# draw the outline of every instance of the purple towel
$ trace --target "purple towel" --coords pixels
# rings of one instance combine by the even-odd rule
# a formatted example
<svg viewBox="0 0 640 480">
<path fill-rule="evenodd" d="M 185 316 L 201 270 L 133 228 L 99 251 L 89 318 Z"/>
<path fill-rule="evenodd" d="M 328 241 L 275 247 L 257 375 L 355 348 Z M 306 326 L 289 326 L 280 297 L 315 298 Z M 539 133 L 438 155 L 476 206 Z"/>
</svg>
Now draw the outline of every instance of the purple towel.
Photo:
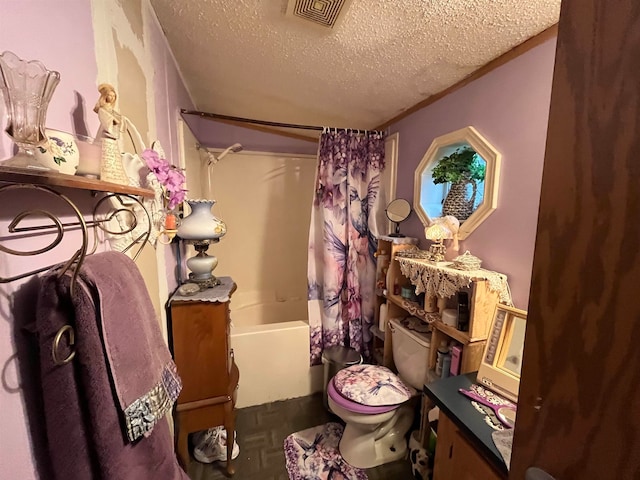
<svg viewBox="0 0 640 480">
<path fill-rule="evenodd" d="M 68 274 L 58 278 L 54 271 L 43 278 L 38 301 L 37 326 L 41 354 L 42 388 L 49 453 L 56 479 L 152 480 L 189 480 L 176 461 L 167 420 L 163 417 L 172 406 L 182 386 L 169 352 L 163 341 L 152 305 L 142 278 L 134 263 L 125 255 L 115 252 L 93 254 L 86 258 L 79 275 L 72 300 L 69 292 L 70 278 Z M 76 357 L 70 363 L 60 366 L 54 364 L 51 355 L 52 342 L 59 328 L 68 323 L 74 328 Z M 65 341 L 57 353 L 62 359 L 70 352 Z"/>
</svg>

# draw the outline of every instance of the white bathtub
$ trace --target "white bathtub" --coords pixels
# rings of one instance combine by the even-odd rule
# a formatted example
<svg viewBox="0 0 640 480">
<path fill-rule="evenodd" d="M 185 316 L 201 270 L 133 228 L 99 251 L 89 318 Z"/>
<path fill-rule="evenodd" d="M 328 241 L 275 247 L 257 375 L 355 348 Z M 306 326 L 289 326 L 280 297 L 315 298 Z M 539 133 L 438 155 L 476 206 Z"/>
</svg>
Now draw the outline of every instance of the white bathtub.
<svg viewBox="0 0 640 480">
<path fill-rule="evenodd" d="M 234 325 L 231 330 L 231 344 L 240 373 L 240 379 L 236 407 L 240 408 L 309 395 L 322 390 L 323 375 L 322 366 L 309 367 L 309 327 L 307 322 L 302 320 L 256 325 L 237 326 L 234 318 Z"/>
</svg>

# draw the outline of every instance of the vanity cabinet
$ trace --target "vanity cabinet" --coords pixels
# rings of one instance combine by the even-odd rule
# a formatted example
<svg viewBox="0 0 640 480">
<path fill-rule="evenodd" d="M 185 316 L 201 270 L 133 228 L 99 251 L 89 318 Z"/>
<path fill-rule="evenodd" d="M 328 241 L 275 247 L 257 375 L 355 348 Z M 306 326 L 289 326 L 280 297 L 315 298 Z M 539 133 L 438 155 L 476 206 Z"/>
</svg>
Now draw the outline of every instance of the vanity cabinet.
<svg viewBox="0 0 640 480">
<path fill-rule="evenodd" d="M 183 388 L 178 398 L 174 420 L 178 457 L 186 468 L 189 462 L 188 434 L 222 425 L 227 431 L 227 472 L 232 475 L 235 471 L 231 458 L 234 443 L 236 391 L 239 379 L 239 371 L 235 363 L 230 343 L 230 297 L 237 287 L 230 277 L 220 277 L 221 284 L 197 293 L 192 296 L 183 296 L 178 293 L 174 294 L 169 301 L 169 327 L 170 345 L 178 371 L 183 383 Z"/>
<path fill-rule="evenodd" d="M 461 347 L 460 374 L 478 370 L 488 335 L 496 305 L 501 300 L 510 302 L 505 276 L 496 272 L 481 270 L 465 272 L 444 266 L 439 266 L 427 260 L 416 258 L 407 258 L 397 253 L 414 248 L 417 239 L 410 239 L 405 243 L 399 243 L 392 237 L 382 237 L 378 242 L 378 259 L 384 258 L 384 252 L 391 252 L 390 262 L 384 288 L 380 288 L 380 281 L 376 284 L 377 302 L 376 318 L 378 320 L 380 305 L 386 302 L 388 319 L 412 315 L 431 325 L 432 335 L 429 362 L 429 377 L 426 381 L 434 380 L 438 346 L 445 340 L 449 345 L 455 343 Z M 422 304 L 394 292 L 394 285 L 397 293 L 404 287 L 417 288 L 425 292 L 425 296 L 431 296 L 440 291 L 451 291 L 454 285 L 468 285 L 463 288 L 469 295 L 469 318 L 468 329 L 463 331 L 442 321 L 440 310 L 446 307 L 455 308 L 452 298 L 438 297 L 437 303 L 441 308 L 433 312 L 427 312 Z M 392 340 L 388 322 L 384 332 L 379 329 L 376 322 L 373 329 L 374 339 L 374 353 L 378 362 L 393 369 Z"/>
<path fill-rule="evenodd" d="M 467 438 L 446 415 L 440 414 L 438 424 L 438 433 L 433 476 L 433 480 L 501 480 L 505 478 L 493 469 L 489 464 L 478 452 Z"/>
<path fill-rule="evenodd" d="M 423 389 L 425 405 L 423 409 L 423 421 L 426 420 L 429 410 L 435 406 L 439 407 L 440 411 L 437 428 L 437 436 L 433 475 L 433 480 L 505 480 L 508 476 L 508 469 L 492 438 L 493 429 L 485 422 L 484 415 L 475 409 L 468 398 L 459 393 L 460 388 L 468 389 L 475 381 L 475 373 L 442 379 L 426 385 Z"/>
</svg>

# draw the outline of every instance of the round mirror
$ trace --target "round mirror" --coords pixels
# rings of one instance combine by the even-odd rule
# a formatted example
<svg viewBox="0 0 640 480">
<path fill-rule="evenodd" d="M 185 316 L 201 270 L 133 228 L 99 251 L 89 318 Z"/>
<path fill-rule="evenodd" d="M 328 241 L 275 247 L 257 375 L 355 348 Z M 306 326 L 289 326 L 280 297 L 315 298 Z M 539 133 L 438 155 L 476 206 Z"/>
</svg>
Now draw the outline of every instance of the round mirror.
<svg viewBox="0 0 640 480">
<path fill-rule="evenodd" d="M 411 212 L 411 206 L 409 202 L 405 199 L 400 198 L 396 199 L 389 203 L 385 211 L 388 219 L 395 224 L 395 232 L 391 233 L 390 236 L 402 237 L 399 231 L 399 223 L 407 219 Z"/>
</svg>

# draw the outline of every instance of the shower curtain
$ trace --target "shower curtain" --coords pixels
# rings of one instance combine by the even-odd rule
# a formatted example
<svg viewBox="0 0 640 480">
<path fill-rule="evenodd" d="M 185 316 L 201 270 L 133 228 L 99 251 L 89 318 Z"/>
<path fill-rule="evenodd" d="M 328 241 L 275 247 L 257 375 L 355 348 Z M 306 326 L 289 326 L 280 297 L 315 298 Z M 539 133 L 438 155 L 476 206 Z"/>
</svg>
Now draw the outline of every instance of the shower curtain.
<svg viewBox="0 0 640 480">
<path fill-rule="evenodd" d="M 373 322 L 375 298 L 374 294 L 375 264 L 373 255 L 376 249 L 376 240 L 372 233 L 375 223 L 373 207 L 380 188 L 380 174 L 384 167 L 385 140 L 383 134 L 377 132 L 364 134 L 354 131 L 333 129 L 322 133 L 319 146 L 317 171 L 310 227 L 308 265 L 308 304 L 310 331 L 310 355 L 311 365 L 319 365 L 324 348 L 338 345 L 349 346 L 361 353 L 366 360 L 370 358 L 371 333 L 370 328 Z"/>
</svg>

